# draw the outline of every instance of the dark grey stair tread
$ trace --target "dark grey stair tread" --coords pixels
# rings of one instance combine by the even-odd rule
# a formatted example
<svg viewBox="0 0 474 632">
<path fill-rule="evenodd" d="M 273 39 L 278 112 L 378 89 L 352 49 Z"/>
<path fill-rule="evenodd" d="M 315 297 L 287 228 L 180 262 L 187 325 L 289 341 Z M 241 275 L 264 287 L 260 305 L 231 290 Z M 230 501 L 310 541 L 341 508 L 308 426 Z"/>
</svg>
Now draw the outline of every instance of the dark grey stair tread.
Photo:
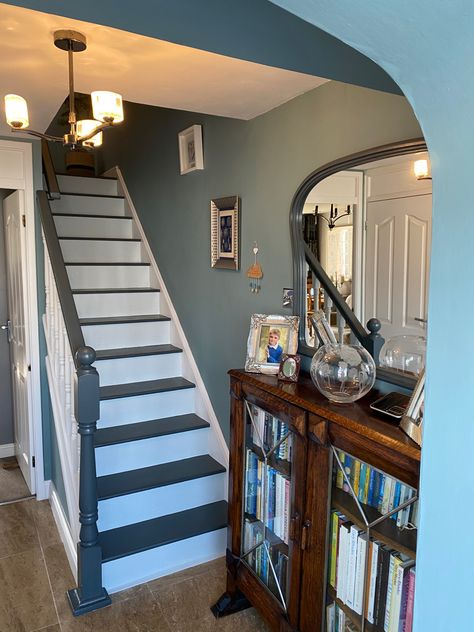
<svg viewBox="0 0 474 632">
<path fill-rule="evenodd" d="M 84 326 L 93 325 L 123 324 L 129 323 L 148 322 L 155 322 L 170 321 L 170 317 L 159 314 L 157 315 L 140 315 L 128 316 L 106 317 L 93 317 L 80 319 L 80 324 Z"/>
<path fill-rule="evenodd" d="M 76 236 L 72 237 L 59 237 L 59 241 L 66 240 L 89 241 L 104 241 L 108 242 L 112 241 L 123 242 L 141 242 L 141 238 L 131 238 L 109 237 L 78 237 Z"/>
<path fill-rule="evenodd" d="M 69 192 L 61 192 L 61 196 L 69 196 L 86 197 L 103 198 L 124 199 L 124 195 L 97 194 L 91 193 L 87 193 L 79 192 L 81 193 Z"/>
<path fill-rule="evenodd" d="M 128 266 L 137 267 L 135 266 L 149 267 L 151 264 L 148 262 L 87 262 L 70 262 L 69 261 L 65 262 L 65 267 L 72 266 L 114 266 L 112 267 L 121 266 Z"/>
<path fill-rule="evenodd" d="M 103 500 L 161 487 L 225 472 L 225 468 L 209 455 L 202 455 L 181 460 L 114 474 L 98 477 L 97 482 L 98 499 Z"/>
<path fill-rule="evenodd" d="M 133 347 L 101 350 L 96 351 L 96 356 L 97 360 L 105 360 L 121 358 L 142 356 L 157 355 L 175 353 L 181 353 L 182 349 L 170 344 L 162 344 L 158 345 L 153 345 L 137 347 Z"/>
<path fill-rule="evenodd" d="M 209 423 L 194 414 L 187 414 L 177 416 L 118 426 L 108 428 L 98 429 L 95 434 L 95 447 L 101 447 L 145 439 L 157 436 L 162 436 L 201 429 L 209 427 Z"/>
<path fill-rule="evenodd" d="M 165 392 L 192 388 L 196 385 L 182 377 L 173 377 L 148 381 L 106 386 L 100 387 L 100 400 L 115 399 L 125 397 Z"/>
<path fill-rule="evenodd" d="M 159 288 L 143 287 L 132 287 L 130 288 L 97 288 L 75 289 L 71 290 L 73 294 L 104 294 L 127 293 L 137 293 L 160 292 Z"/>
<path fill-rule="evenodd" d="M 114 219 L 119 219 L 124 220 L 122 219 L 132 220 L 132 216 L 121 215 L 91 214 L 71 213 L 67 213 L 56 212 L 52 213 L 53 217 L 80 217 L 91 218 Z M 63 239 L 60 236 L 59 239 Z"/>
<path fill-rule="evenodd" d="M 102 548 L 102 561 L 106 562 L 137 553 L 227 527 L 227 501 L 219 501 L 204 506 L 117 528 L 99 534 L 99 543 Z"/>
</svg>

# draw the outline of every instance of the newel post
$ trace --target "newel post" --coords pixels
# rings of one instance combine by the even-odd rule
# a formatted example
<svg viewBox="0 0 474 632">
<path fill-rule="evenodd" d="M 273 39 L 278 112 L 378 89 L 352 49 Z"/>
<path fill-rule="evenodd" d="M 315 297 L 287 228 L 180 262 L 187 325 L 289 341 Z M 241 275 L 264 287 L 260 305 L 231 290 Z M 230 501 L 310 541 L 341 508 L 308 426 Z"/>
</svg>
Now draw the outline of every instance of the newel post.
<svg viewBox="0 0 474 632">
<path fill-rule="evenodd" d="M 381 328 L 381 323 L 379 319 L 375 318 L 371 318 L 367 323 L 367 327 L 370 333 L 368 334 L 367 339 L 368 344 L 366 348 L 371 354 L 374 360 L 376 365 L 379 365 L 379 357 L 381 349 L 385 341 L 383 337 L 378 333 Z"/>
<path fill-rule="evenodd" d="M 79 518 L 80 524 L 80 534 L 77 546 L 78 576 L 78 587 L 67 592 L 73 613 L 77 616 L 111 604 L 111 599 L 102 584 L 102 554 L 99 542 L 97 525 L 98 513 L 97 487 L 94 442 L 97 421 L 100 415 L 99 384 L 99 376 L 97 371 L 92 365 L 96 357 L 95 350 L 88 346 L 77 349 L 75 357 L 77 381 L 76 385 L 75 412 L 80 438 Z"/>
</svg>

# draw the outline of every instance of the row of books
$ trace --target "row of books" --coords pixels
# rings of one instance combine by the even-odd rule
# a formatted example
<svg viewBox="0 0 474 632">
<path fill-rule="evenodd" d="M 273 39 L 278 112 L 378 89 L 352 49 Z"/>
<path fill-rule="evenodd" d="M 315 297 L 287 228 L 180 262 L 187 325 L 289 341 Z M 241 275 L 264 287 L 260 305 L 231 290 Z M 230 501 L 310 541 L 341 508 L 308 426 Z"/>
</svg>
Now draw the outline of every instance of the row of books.
<svg viewBox="0 0 474 632">
<path fill-rule="evenodd" d="M 253 423 L 251 425 L 251 438 L 253 443 L 267 452 L 279 443 L 282 438 L 287 436 L 289 432 L 288 425 L 264 410 L 254 405 L 250 405 Z M 274 453 L 276 458 L 281 460 L 290 461 L 291 451 L 290 440 L 287 438 L 280 443 Z"/>
<path fill-rule="evenodd" d="M 280 597 L 277 585 L 277 581 L 282 594 L 286 595 L 288 560 L 288 556 L 277 546 L 273 545 L 268 540 L 264 540 L 262 524 L 258 521 L 249 518 L 245 518 L 244 523 L 244 554 L 248 551 L 252 551 L 244 557 L 248 564 L 276 596 Z M 271 568 L 270 559 L 273 566 L 273 572 Z M 256 547 L 257 543 L 261 545 Z"/>
<path fill-rule="evenodd" d="M 360 528 L 338 511 L 331 511 L 331 529 L 329 575 L 329 582 L 336 592 L 337 598 L 357 614 L 362 615 L 379 629 L 385 632 L 411 632 L 412 626 L 415 579 L 415 561 L 398 551 L 390 548 L 381 542 L 373 539 L 368 540 L 366 531 Z M 364 577 L 367 566 L 367 578 Z"/>
<path fill-rule="evenodd" d="M 359 501 L 374 508 L 382 514 L 388 513 L 416 495 L 416 490 L 342 451 L 338 451 L 339 458 L 354 491 Z M 398 527 L 402 528 L 407 526 L 418 527 L 418 501 L 401 510 L 390 517 L 396 522 Z M 349 493 L 349 487 L 344 477 L 341 469 L 335 460 L 334 473 L 334 482 L 337 487 Z"/>
<path fill-rule="evenodd" d="M 343 609 L 338 606 L 334 601 L 326 607 L 326 632 L 359 632 L 359 628 L 355 626 L 349 617 L 347 617 Z"/>
<path fill-rule="evenodd" d="M 254 516 L 263 523 L 279 538 L 288 544 L 289 528 L 290 480 L 275 469 L 267 465 L 251 450 L 247 448 L 246 453 L 245 488 L 245 512 Z"/>
</svg>

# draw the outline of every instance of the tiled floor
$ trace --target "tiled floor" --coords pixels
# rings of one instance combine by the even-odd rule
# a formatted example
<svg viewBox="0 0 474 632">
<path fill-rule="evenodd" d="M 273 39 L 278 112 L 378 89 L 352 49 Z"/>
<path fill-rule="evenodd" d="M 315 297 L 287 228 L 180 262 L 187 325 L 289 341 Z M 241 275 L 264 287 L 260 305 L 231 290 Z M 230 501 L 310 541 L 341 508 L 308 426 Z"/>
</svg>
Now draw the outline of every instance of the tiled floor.
<svg viewBox="0 0 474 632">
<path fill-rule="evenodd" d="M 30 496 L 30 492 L 14 457 L 0 459 L 0 502 L 9 501 L 15 499 L 22 498 Z M 4 463 L 8 466 L 15 465 L 18 467 L 9 467 L 7 469 L 3 467 Z"/>
<path fill-rule="evenodd" d="M 112 606 L 78 618 L 73 617 L 64 592 L 75 584 L 47 502 L 28 501 L 0 507 L 0 632 L 121 632 L 268 632 L 268 628 L 256 612 L 250 609 L 220 620 L 214 618 L 209 609 L 225 589 L 225 571 L 222 559 L 112 595 Z"/>
</svg>

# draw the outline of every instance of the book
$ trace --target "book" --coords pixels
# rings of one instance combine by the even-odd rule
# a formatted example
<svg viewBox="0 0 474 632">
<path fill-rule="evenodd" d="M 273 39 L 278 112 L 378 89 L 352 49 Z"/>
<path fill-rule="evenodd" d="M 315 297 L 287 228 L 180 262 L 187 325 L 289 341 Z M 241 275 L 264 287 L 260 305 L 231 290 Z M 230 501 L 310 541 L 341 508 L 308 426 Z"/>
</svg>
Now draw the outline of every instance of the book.
<svg viewBox="0 0 474 632">
<path fill-rule="evenodd" d="M 381 513 L 385 489 L 385 487 L 386 477 L 381 473 L 379 473 L 379 480 L 378 493 L 377 504 L 373 506 Z"/>
<path fill-rule="evenodd" d="M 359 486 L 358 492 L 357 494 L 359 502 L 364 502 L 365 483 L 367 472 L 367 464 L 363 462 L 362 461 L 360 465 Z"/>
<path fill-rule="evenodd" d="M 329 575 L 329 579 L 330 585 L 334 588 L 336 588 L 336 574 L 337 552 L 337 545 L 339 525 L 339 521 L 340 513 L 334 510 L 331 514 L 331 530 L 330 553 Z"/>
<path fill-rule="evenodd" d="M 346 591 L 349 549 L 349 535 L 350 529 L 353 523 L 347 520 L 341 524 L 339 531 L 338 550 L 339 550 L 337 572 L 337 596 L 344 604 L 346 601 Z"/>
<path fill-rule="evenodd" d="M 329 632 L 334 632 L 335 628 L 335 613 L 336 605 L 334 602 L 332 603 L 326 607 L 326 631 Z"/>
<path fill-rule="evenodd" d="M 395 481 L 395 485 L 393 487 L 393 497 L 391 507 L 389 505 L 389 511 L 399 506 L 400 502 L 401 489 L 402 485 L 399 481 Z M 398 514 L 393 514 L 390 518 L 396 522 Z"/>
<path fill-rule="evenodd" d="M 385 514 L 388 512 L 389 505 L 392 492 L 392 488 L 394 482 L 392 478 L 385 476 L 385 480 L 382 504 L 380 509 L 380 513 Z"/>
<path fill-rule="evenodd" d="M 414 569 L 415 560 L 411 560 L 411 564 L 405 570 L 403 574 L 403 578 L 402 582 L 401 593 L 400 612 L 398 622 L 398 628 L 395 628 L 397 632 L 405 632 L 407 616 L 408 603 L 409 593 L 410 573 L 412 569 Z"/>
<path fill-rule="evenodd" d="M 414 596 L 415 588 L 416 572 L 416 568 L 411 568 L 409 572 L 407 603 L 406 619 L 404 628 L 402 632 L 412 632 L 413 622 Z"/>
<path fill-rule="evenodd" d="M 362 614 L 364 597 L 364 583 L 366 563 L 367 545 L 367 533 L 363 532 L 359 532 L 357 543 L 357 554 L 355 570 L 354 590 L 353 609 L 357 614 Z"/>
<path fill-rule="evenodd" d="M 414 564 L 414 560 L 400 553 L 396 554 L 397 561 L 395 562 L 393 587 L 392 596 L 392 600 L 390 612 L 389 632 L 398 632 L 399 626 L 399 622 L 401 611 L 401 606 L 404 578 L 407 575 L 409 570 Z"/>
<path fill-rule="evenodd" d="M 371 556 L 370 577 L 369 590 L 366 619 L 373 624 L 374 622 L 376 588 L 377 577 L 378 561 L 378 553 L 381 543 L 377 541 L 371 541 Z"/>
<path fill-rule="evenodd" d="M 358 459 L 353 459 L 351 471 L 351 483 L 354 492 L 357 497 L 358 495 L 359 488 L 360 472 L 361 463 Z"/>
<path fill-rule="evenodd" d="M 366 501 L 369 506 L 373 506 L 374 493 L 375 493 L 376 486 L 377 480 L 377 473 L 376 469 L 371 467 L 370 470 L 369 484 L 367 497 L 367 501 Z"/>
<path fill-rule="evenodd" d="M 384 626 L 386 603 L 387 589 L 387 584 L 390 561 L 390 554 L 391 550 L 385 545 L 380 545 L 379 547 L 376 589 L 376 599 L 374 617 L 375 615 L 375 626 L 382 630 Z"/>
<path fill-rule="evenodd" d="M 351 483 L 352 485 L 351 475 L 352 471 L 352 467 L 354 459 L 349 455 L 345 453 L 344 464 L 344 470 L 346 475 L 348 479 Z M 345 479 L 344 478 L 343 485 L 343 490 L 348 493 L 350 492 L 349 487 Z"/>
<path fill-rule="evenodd" d="M 336 462 L 336 478 L 335 483 L 337 488 L 342 489 L 343 489 L 344 478 L 342 470 L 337 464 L 337 460 Z M 341 451 L 338 451 L 338 455 L 342 466 L 344 467 L 345 455 L 345 453 Z"/>
<path fill-rule="evenodd" d="M 290 494 L 290 480 L 284 478 L 284 517 L 283 538 L 284 541 L 287 545 L 289 541 L 289 516 Z"/>
<path fill-rule="evenodd" d="M 351 527 L 349 534 L 348 559 L 347 564 L 347 574 L 346 593 L 345 602 L 350 608 L 354 610 L 355 577 L 357 560 L 358 538 L 361 531 L 354 523 Z"/>
<path fill-rule="evenodd" d="M 392 616 L 392 611 L 395 606 L 395 599 L 394 599 L 397 570 L 398 567 L 401 562 L 398 552 L 392 551 L 390 555 L 390 561 L 388 578 L 387 583 L 387 590 L 386 605 L 384 623 L 384 632 L 390 632 L 390 623 Z"/>
</svg>

